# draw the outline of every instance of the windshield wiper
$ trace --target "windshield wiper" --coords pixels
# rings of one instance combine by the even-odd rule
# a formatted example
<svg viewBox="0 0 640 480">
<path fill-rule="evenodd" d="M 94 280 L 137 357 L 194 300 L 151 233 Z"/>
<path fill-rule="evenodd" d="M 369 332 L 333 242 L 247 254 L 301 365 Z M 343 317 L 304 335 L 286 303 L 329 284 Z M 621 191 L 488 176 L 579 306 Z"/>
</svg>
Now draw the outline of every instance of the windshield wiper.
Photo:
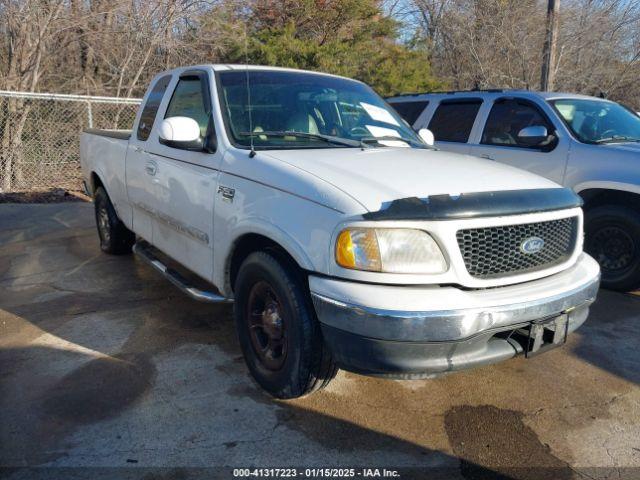
<svg viewBox="0 0 640 480">
<path fill-rule="evenodd" d="M 361 143 L 366 143 L 382 141 L 401 141 L 415 147 L 423 148 L 427 146 L 417 142 L 403 137 L 399 137 L 388 135 L 390 136 L 370 137 L 365 137 L 361 139 Z"/>
<path fill-rule="evenodd" d="M 625 142 L 640 142 L 640 139 L 633 138 L 619 135 L 615 135 L 613 136 L 604 138 L 596 140 L 595 143 L 598 144 L 604 143 Z"/>
<path fill-rule="evenodd" d="M 284 137 L 289 136 L 301 138 L 306 138 L 320 140 L 328 143 L 352 147 L 361 147 L 361 142 L 344 138 L 327 135 L 302 132 L 288 131 L 263 131 L 261 132 L 241 132 L 240 135 L 245 136 L 258 137 L 263 135 L 266 136 L 273 136 Z"/>
</svg>

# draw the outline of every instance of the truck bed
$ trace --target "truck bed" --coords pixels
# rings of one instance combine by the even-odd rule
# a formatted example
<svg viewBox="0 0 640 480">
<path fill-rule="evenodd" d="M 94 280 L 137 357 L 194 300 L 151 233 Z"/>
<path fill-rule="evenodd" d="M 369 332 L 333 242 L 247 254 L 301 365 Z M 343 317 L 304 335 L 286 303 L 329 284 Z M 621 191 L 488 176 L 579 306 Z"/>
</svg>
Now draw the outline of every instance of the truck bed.
<svg viewBox="0 0 640 480">
<path fill-rule="evenodd" d="M 80 136 L 80 161 L 84 177 L 89 193 L 93 194 L 93 187 L 92 174 L 94 173 L 109 186 L 109 196 L 117 211 L 120 205 L 126 205 L 127 201 L 125 183 L 125 166 L 128 144 L 132 131 L 126 130 L 86 129 Z M 125 211 L 117 212 L 126 218 Z"/>
<path fill-rule="evenodd" d="M 105 129 L 101 129 L 89 128 L 84 130 L 84 133 L 101 136 L 123 140 L 129 140 L 130 136 L 131 136 L 132 130 L 123 130 Z"/>
</svg>

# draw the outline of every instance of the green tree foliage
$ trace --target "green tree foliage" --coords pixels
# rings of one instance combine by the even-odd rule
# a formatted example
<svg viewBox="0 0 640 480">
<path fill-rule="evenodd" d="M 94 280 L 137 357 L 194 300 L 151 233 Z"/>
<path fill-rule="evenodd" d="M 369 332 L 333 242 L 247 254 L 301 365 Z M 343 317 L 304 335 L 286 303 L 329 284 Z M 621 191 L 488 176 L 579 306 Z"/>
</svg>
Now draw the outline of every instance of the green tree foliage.
<svg viewBox="0 0 640 480">
<path fill-rule="evenodd" d="M 246 33 L 236 37 L 236 44 L 230 49 L 226 60 L 237 63 L 245 63 L 245 50 L 250 63 L 323 71 L 359 79 L 371 85 L 383 96 L 402 92 L 425 91 L 441 88 L 442 84 L 432 76 L 426 52 L 418 48 L 410 48 L 397 41 L 398 25 L 395 20 L 385 15 L 379 0 L 308 0 L 294 1 L 258 0 L 253 6 L 247 21 L 248 28 Z"/>
</svg>

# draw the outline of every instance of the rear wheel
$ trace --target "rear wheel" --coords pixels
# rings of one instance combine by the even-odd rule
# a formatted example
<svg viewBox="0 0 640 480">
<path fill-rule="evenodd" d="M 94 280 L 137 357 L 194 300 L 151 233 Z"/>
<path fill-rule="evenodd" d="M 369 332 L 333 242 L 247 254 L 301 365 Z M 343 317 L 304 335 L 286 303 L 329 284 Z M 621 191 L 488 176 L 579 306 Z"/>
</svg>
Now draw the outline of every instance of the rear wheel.
<svg viewBox="0 0 640 480">
<path fill-rule="evenodd" d="M 337 369 L 328 351 L 324 345 L 319 325 L 301 276 L 294 266 L 266 252 L 257 252 L 250 255 L 240 267 L 235 285 L 235 303 L 234 312 L 239 340 L 249 370 L 259 385 L 273 396 L 279 398 L 296 398 L 326 386 L 335 375 Z"/>
<path fill-rule="evenodd" d="M 613 205 L 604 205 L 588 210 L 585 215 L 585 250 L 599 262 L 602 274 L 602 287 L 619 291 L 630 291 L 640 288 L 640 213 L 625 207 Z"/>
<path fill-rule="evenodd" d="M 125 226 L 119 219 L 111 202 L 104 188 L 99 186 L 95 191 L 94 198 L 95 217 L 102 251 L 109 254 L 126 254 L 131 252 L 132 247 L 135 242 L 135 235 L 129 230 Z"/>
</svg>

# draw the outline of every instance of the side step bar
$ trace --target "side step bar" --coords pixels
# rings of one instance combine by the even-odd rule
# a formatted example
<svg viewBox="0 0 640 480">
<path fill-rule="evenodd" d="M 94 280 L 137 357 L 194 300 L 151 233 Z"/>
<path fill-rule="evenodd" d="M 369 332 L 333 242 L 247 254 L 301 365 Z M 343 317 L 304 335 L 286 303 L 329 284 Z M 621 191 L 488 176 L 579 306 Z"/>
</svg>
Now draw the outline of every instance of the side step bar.
<svg viewBox="0 0 640 480">
<path fill-rule="evenodd" d="M 133 247 L 133 252 L 142 260 L 147 263 L 163 275 L 173 284 L 177 287 L 184 293 L 193 299 L 198 301 L 212 303 L 230 303 L 234 300 L 222 296 L 214 292 L 202 290 L 190 285 L 186 279 L 176 271 L 167 266 L 152 253 L 149 245 L 145 242 L 136 242 Z"/>
</svg>

